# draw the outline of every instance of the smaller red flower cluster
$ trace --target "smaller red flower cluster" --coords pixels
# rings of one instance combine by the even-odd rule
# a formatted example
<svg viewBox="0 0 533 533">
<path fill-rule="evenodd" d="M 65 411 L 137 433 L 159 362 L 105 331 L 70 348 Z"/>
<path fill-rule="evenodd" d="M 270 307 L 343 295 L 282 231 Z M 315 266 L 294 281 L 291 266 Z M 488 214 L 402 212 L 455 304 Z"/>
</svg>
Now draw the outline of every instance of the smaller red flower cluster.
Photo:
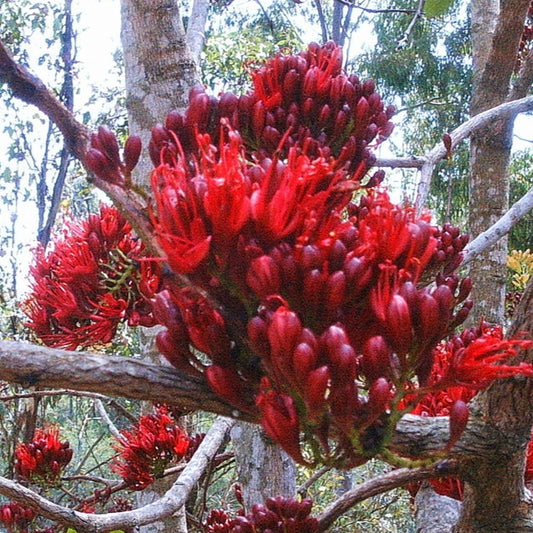
<svg viewBox="0 0 533 533">
<path fill-rule="evenodd" d="M 36 515 L 35 510 L 28 508 L 26 508 L 15 502 L 10 502 L 5 504 L 0 505 L 0 522 L 6 529 L 7 533 L 28 533 L 28 526 L 34 519 Z"/>
<path fill-rule="evenodd" d="M 155 414 L 145 415 L 140 418 L 138 423 L 129 430 L 123 430 L 121 439 L 114 447 L 118 454 L 111 468 L 121 476 L 131 490 L 142 490 L 164 474 L 164 470 L 172 463 L 178 462 L 186 455 L 189 445 L 189 439 L 185 431 L 179 427 L 169 414 L 166 408 L 160 407 Z"/>
<path fill-rule="evenodd" d="M 531 366 L 524 363 L 516 365 L 507 365 L 497 364 L 516 356 L 516 349 L 531 347 L 532 341 L 504 340 L 502 328 L 483 323 L 480 327 L 465 330 L 460 334 L 454 335 L 449 341 L 440 343 L 435 350 L 435 362 L 426 387 L 430 391 L 419 400 L 411 413 L 422 416 L 450 416 L 450 442 L 457 441 L 465 424 L 454 435 L 454 418 L 465 409 L 466 404 L 481 390 L 496 378 L 512 376 L 518 373 L 533 377 Z M 436 493 L 463 500 L 463 484 L 461 480 L 452 477 L 429 480 Z M 533 451 L 530 445 L 528 456 L 528 468 L 526 468 L 526 480 L 533 478 Z M 413 497 L 418 490 L 419 484 L 412 484 L 407 487 Z M 415 399 L 408 397 L 403 405 L 407 405 Z"/>
<path fill-rule="evenodd" d="M 149 300 L 159 286 L 159 268 L 156 262 L 145 260 L 145 246 L 136 238 L 129 224 L 116 208 L 102 205 L 98 214 L 92 214 L 85 220 L 78 220 L 67 224 L 64 239 L 56 241 L 54 249 L 47 254 L 41 249 L 37 250 L 35 262 L 31 268 L 32 292 L 23 305 L 23 309 L 30 319 L 29 325 L 44 343 L 51 346 L 72 349 L 97 343 L 107 343 L 112 339 L 120 322 L 128 320 L 129 325 L 154 325 Z"/>
<path fill-rule="evenodd" d="M 46 429 L 37 429 L 33 440 L 29 443 L 23 443 L 18 445 L 15 451 L 15 471 L 22 478 L 32 483 L 38 483 L 44 485 L 51 485 L 56 484 L 59 480 L 65 467 L 69 464 L 72 458 L 73 452 L 68 441 L 61 441 L 59 435 L 59 429 L 55 427 Z"/>
<path fill-rule="evenodd" d="M 131 173 L 137 163 L 141 153 L 142 145 L 140 137 L 136 136 L 130 136 L 127 140 L 124 147 L 122 160 L 119 153 L 119 144 L 113 132 L 104 126 L 100 126 L 97 133 L 91 135 L 90 142 L 90 147 L 85 156 L 85 160 L 86 166 L 92 170 L 94 174 L 110 183 L 121 186 L 128 185 L 131 179 Z"/>
<path fill-rule="evenodd" d="M 277 497 L 267 499 L 264 505 L 258 504 L 253 505 L 250 514 L 231 517 L 225 511 L 218 509 L 212 510 L 206 520 L 202 525 L 204 533 L 318 533 L 318 520 L 310 516 L 312 505 L 312 500 L 307 498 L 300 501 L 288 498 Z"/>
</svg>

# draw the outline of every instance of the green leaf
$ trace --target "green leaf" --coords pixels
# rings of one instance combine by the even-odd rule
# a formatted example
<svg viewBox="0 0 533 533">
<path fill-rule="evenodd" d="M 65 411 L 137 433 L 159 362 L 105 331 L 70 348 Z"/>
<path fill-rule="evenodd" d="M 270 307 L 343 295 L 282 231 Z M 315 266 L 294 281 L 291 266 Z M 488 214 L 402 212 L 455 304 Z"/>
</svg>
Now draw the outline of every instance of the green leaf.
<svg viewBox="0 0 533 533">
<path fill-rule="evenodd" d="M 67 533 L 76 533 L 78 532 L 74 529 L 70 528 L 67 530 Z"/>
<path fill-rule="evenodd" d="M 427 17 L 430 18 L 436 17 L 442 15 L 449 9 L 453 2 L 453 0 L 426 0 L 424 4 L 424 12 Z"/>
</svg>

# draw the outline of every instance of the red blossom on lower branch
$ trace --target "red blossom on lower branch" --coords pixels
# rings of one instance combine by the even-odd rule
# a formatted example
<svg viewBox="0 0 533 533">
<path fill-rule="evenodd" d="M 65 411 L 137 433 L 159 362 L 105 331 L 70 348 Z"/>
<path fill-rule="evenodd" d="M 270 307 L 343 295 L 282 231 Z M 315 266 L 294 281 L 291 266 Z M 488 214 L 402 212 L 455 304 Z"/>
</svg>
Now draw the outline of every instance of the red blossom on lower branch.
<svg viewBox="0 0 533 533">
<path fill-rule="evenodd" d="M 64 469 L 72 459 L 73 452 L 68 441 L 61 441 L 59 437 L 59 428 L 49 428 L 47 429 L 37 429 L 32 442 L 19 444 L 16 448 L 15 453 L 15 471 L 22 478 L 31 483 L 38 483 L 44 485 L 52 485 L 58 482 Z"/>
<path fill-rule="evenodd" d="M 164 474 L 164 470 L 170 465 L 178 462 L 186 456 L 189 445 L 189 439 L 186 433 L 172 418 L 164 407 L 160 407 L 155 414 L 145 415 L 140 418 L 138 423 L 129 430 L 123 430 L 121 439 L 114 447 L 118 453 L 111 468 L 125 480 L 131 490 L 142 490 Z"/>
<path fill-rule="evenodd" d="M 265 504 L 254 504 L 249 514 L 244 514 L 244 509 L 241 515 L 231 517 L 226 511 L 219 509 L 212 510 L 202 525 L 204 533 L 316 533 L 318 529 L 318 520 L 310 515 L 312 507 L 312 500 L 308 498 L 299 501 L 291 498 L 278 497 L 266 499 Z"/>
<path fill-rule="evenodd" d="M 36 513 L 33 509 L 26 508 L 15 502 L 10 502 L 5 504 L 0 505 L 0 522 L 6 529 L 6 533 L 28 533 L 28 528 L 31 522 L 35 519 Z"/>
</svg>

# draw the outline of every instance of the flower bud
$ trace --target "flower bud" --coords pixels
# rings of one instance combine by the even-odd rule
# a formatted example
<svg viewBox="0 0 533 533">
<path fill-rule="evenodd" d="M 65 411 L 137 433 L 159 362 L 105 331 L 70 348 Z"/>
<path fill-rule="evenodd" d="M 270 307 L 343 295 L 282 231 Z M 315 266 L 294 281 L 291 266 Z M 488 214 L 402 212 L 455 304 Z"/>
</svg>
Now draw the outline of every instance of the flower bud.
<svg viewBox="0 0 533 533">
<path fill-rule="evenodd" d="M 275 294 L 279 294 L 280 290 L 280 274 L 278 265 L 269 255 L 263 255 L 253 260 L 247 274 L 246 279 L 247 283 L 260 299 L 262 299 Z"/>
<path fill-rule="evenodd" d="M 305 398 L 309 411 L 309 417 L 318 419 L 326 403 L 326 395 L 330 380 L 330 372 L 328 366 L 324 365 L 310 372 L 306 379 L 305 392 Z"/>
<path fill-rule="evenodd" d="M 366 341 L 362 350 L 361 365 L 361 369 L 369 382 L 372 382 L 381 377 L 387 378 L 391 376 L 391 351 L 385 340 L 382 336 L 373 336 Z"/>
<path fill-rule="evenodd" d="M 385 378 L 381 377 L 372 383 L 369 390 L 367 407 L 372 421 L 379 417 L 386 409 L 391 397 L 391 387 L 389 382 Z"/>
<path fill-rule="evenodd" d="M 204 375 L 208 384 L 212 391 L 223 399 L 239 409 L 249 410 L 250 406 L 248 406 L 244 400 L 247 396 L 243 390 L 243 383 L 236 372 L 232 368 L 216 365 L 211 365 L 205 369 Z"/>
<path fill-rule="evenodd" d="M 450 409 L 449 419 L 450 427 L 450 434 L 448 442 L 446 446 L 446 450 L 449 451 L 457 441 L 458 441 L 465 429 L 469 418 L 469 410 L 467 405 L 461 400 L 457 400 Z"/>
<path fill-rule="evenodd" d="M 392 298 L 387 308 L 386 319 L 386 326 L 389 338 L 394 349 L 401 355 L 405 355 L 411 347 L 413 340 L 413 336 L 411 318 L 409 308 L 405 300 L 402 296 L 396 294 Z"/>
<path fill-rule="evenodd" d="M 139 136 L 129 136 L 125 143 L 123 152 L 125 169 L 126 172 L 129 173 L 134 169 L 138 162 L 141 153 L 142 147 L 142 142 Z"/>
</svg>

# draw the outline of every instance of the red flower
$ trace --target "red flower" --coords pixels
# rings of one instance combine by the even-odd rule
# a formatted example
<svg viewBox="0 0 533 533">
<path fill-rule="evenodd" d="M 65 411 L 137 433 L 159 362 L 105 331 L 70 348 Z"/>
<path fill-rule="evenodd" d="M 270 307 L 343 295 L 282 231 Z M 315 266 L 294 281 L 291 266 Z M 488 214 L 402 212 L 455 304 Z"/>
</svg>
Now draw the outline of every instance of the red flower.
<svg viewBox="0 0 533 533">
<path fill-rule="evenodd" d="M 250 181 L 246 173 L 247 169 L 245 163 L 242 142 L 240 136 L 237 132 L 230 130 L 227 135 L 227 143 L 220 143 L 220 153 L 217 157 L 209 135 L 197 136 L 201 151 L 200 168 L 206 183 L 206 191 L 203 198 L 205 213 L 209 220 L 212 230 L 214 244 L 226 248 L 232 244 L 250 218 Z"/>
<path fill-rule="evenodd" d="M 483 331 L 481 336 L 473 341 L 465 347 L 456 347 L 452 342 L 440 347 L 449 351 L 449 367 L 440 380 L 435 384 L 442 389 L 453 385 L 460 385 L 478 390 L 485 388 L 494 380 L 518 375 L 533 377 L 533 367 L 530 363 L 521 362 L 517 364 L 501 364 L 504 362 L 516 357 L 519 350 L 528 349 L 533 346 L 533 341 L 512 339 L 503 339 L 502 328 L 491 328 Z"/>
<path fill-rule="evenodd" d="M 22 307 L 30 319 L 29 325 L 47 345 L 72 349 L 97 343 L 107 343 L 114 337 L 118 324 L 126 320 L 132 324 L 150 326 L 154 324 L 149 301 L 159 287 L 159 268 L 155 262 L 149 262 L 144 258 L 145 248 L 132 232 L 131 227 L 116 208 L 102 205 L 99 213 L 90 215 L 87 220 L 72 221 L 67 226 L 65 238 L 56 240 L 53 250 L 47 254 L 38 248 L 35 257 L 35 264 L 31 267 L 32 283 L 32 292 Z"/>
<path fill-rule="evenodd" d="M 114 446 L 118 453 L 112 466 L 113 470 L 120 475 L 132 490 L 142 490 L 164 474 L 164 470 L 172 463 L 178 462 L 186 455 L 189 444 L 189 439 L 185 431 L 179 427 L 169 415 L 165 407 L 161 407 L 155 414 L 142 416 L 137 424 L 130 429 L 122 431 L 122 439 Z"/>
<path fill-rule="evenodd" d="M 258 236 L 268 243 L 290 238 L 302 233 L 305 221 L 312 216 L 316 220 L 315 225 L 324 219 L 326 207 L 331 210 L 333 206 L 326 202 L 332 198 L 332 191 L 345 175 L 334 171 L 332 162 L 321 158 L 312 160 L 305 155 L 297 155 L 296 150 L 290 150 L 286 165 L 276 162 L 268 165 L 266 172 L 260 183 L 255 186 L 251 197 L 252 217 L 255 223 Z M 342 208 L 342 204 L 337 207 Z"/>
<path fill-rule="evenodd" d="M 205 222 L 200 211 L 201 203 L 192 187 L 187 181 L 186 172 L 179 163 L 176 167 L 171 167 L 167 164 L 162 164 L 152 172 L 152 189 L 156 205 L 156 215 L 153 219 L 157 234 L 159 243 L 167 255 L 167 261 L 176 272 L 187 273 L 194 271 L 207 256 L 209 251 L 211 236 L 207 234 Z"/>
<path fill-rule="evenodd" d="M 19 444 L 15 451 L 15 469 L 18 475 L 30 482 L 46 485 L 54 484 L 58 482 L 64 469 L 72 459 L 73 451 L 70 446 L 68 441 L 59 441 L 59 428 L 50 428 L 46 430 L 37 429 L 33 441 L 30 443 Z"/>
<path fill-rule="evenodd" d="M 35 517 L 37 512 L 30 508 L 26 508 L 15 502 L 10 502 L 5 504 L 0 505 L 0 522 L 6 529 L 7 533 L 28 533 L 28 527 Z"/>
<path fill-rule="evenodd" d="M 286 394 L 278 392 L 271 388 L 270 384 L 266 378 L 263 378 L 261 386 L 262 388 L 260 393 L 256 399 L 256 403 L 261 411 L 261 423 L 267 434 L 274 440 L 296 461 L 302 464 L 306 463 L 302 455 L 300 447 L 300 430 L 299 419 L 295 404 L 291 397 Z"/>
</svg>

